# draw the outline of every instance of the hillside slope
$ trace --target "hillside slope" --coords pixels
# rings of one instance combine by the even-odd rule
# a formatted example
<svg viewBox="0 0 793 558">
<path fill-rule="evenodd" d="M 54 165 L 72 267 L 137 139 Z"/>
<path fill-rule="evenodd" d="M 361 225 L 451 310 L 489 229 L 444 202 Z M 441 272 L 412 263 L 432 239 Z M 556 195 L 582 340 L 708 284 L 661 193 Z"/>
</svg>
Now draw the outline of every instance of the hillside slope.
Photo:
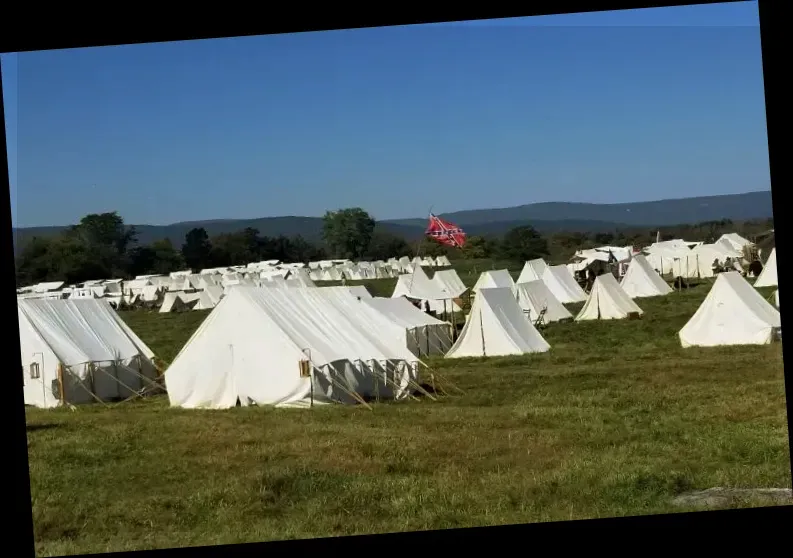
<svg viewBox="0 0 793 558">
<path fill-rule="evenodd" d="M 502 234 L 511 228 L 524 224 L 531 224 L 541 232 L 548 233 L 560 231 L 599 232 L 628 227 L 655 227 L 688 224 L 725 219 L 738 220 L 773 218 L 770 190 L 742 194 L 619 204 L 594 204 L 559 202 L 531 204 L 509 208 L 460 211 L 441 215 L 466 229 L 469 235 Z M 262 236 L 290 236 L 301 235 L 307 240 L 316 242 L 321 239 L 322 219 L 318 217 L 283 216 L 255 219 L 195 221 L 158 226 L 148 225 L 135 225 L 139 233 L 139 241 L 144 244 L 168 237 L 176 246 L 180 246 L 187 232 L 196 227 L 204 227 L 210 236 L 238 231 L 248 227 L 257 228 Z M 421 237 L 428 221 L 423 217 L 417 218 L 380 221 L 378 226 L 389 232 L 410 239 Z M 65 227 L 35 227 L 14 229 L 15 246 L 34 236 L 48 236 L 59 233 Z"/>
</svg>

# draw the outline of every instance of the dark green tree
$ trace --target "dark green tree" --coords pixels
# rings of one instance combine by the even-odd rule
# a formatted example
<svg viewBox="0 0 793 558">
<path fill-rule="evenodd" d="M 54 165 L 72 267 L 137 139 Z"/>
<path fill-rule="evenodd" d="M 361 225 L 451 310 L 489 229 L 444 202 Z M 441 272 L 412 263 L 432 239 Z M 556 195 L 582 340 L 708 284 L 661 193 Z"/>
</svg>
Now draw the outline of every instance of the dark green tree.
<svg viewBox="0 0 793 558">
<path fill-rule="evenodd" d="M 522 262 L 546 256 L 549 254 L 548 243 L 546 239 L 541 235 L 530 225 L 525 225 L 514 228 L 507 232 L 502 241 L 500 248 L 500 253 L 505 259 Z"/>
<path fill-rule="evenodd" d="M 368 248 L 375 228 L 375 221 L 367 212 L 360 208 L 348 208 L 326 212 L 323 224 L 323 238 L 331 253 L 338 258 L 358 259 L 362 257 Z"/>
<path fill-rule="evenodd" d="M 101 273 L 98 277 L 124 277 L 129 264 L 128 252 L 136 243 L 137 232 L 134 227 L 126 227 L 120 215 L 116 211 L 99 214 L 89 214 L 82 218 L 78 224 L 71 227 L 64 233 L 74 243 L 82 245 L 85 251 L 91 253 L 92 263 L 90 267 Z M 75 249 L 75 244 L 71 244 L 71 248 Z"/>
<path fill-rule="evenodd" d="M 208 234 L 204 228 L 193 228 L 186 234 L 184 244 L 182 245 L 181 252 L 186 265 L 191 269 L 197 272 L 211 265 L 210 260 L 212 249 Z"/>
<path fill-rule="evenodd" d="M 412 251 L 410 246 L 406 240 L 387 231 L 382 229 L 376 228 L 370 240 L 368 247 L 363 255 L 366 260 L 386 260 L 393 257 L 398 258 L 405 256 L 410 256 Z"/>
<path fill-rule="evenodd" d="M 465 245 L 462 250 L 462 254 L 465 259 L 480 259 L 487 258 L 489 254 L 488 253 L 489 247 L 487 239 L 481 236 L 472 236 L 467 238 Z"/>
<path fill-rule="evenodd" d="M 133 249 L 130 254 L 129 275 L 134 276 L 148 274 L 165 275 L 185 268 L 185 263 L 181 253 L 175 249 L 169 238 L 155 241 L 149 245 L 139 246 Z"/>
</svg>

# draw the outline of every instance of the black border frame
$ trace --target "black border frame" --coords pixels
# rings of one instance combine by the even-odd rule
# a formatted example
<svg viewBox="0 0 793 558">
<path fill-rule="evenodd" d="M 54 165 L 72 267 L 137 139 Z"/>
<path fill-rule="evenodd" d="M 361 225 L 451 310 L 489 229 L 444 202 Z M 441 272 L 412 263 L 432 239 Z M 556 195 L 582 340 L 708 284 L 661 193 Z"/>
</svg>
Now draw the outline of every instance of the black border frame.
<svg viewBox="0 0 793 558">
<path fill-rule="evenodd" d="M 390 14 L 379 5 L 367 11 L 356 8 L 347 13 L 322 7 L 306 10 L 300 6 L 290 15 L 290 6 L 279 5 L 277 18 L 270 14 L 248 19 L 231 12 L 225 17 L 216 11 L 190 13 L 191 26 L 184 25 L 188 14 L 176 9 L 172 20 L 165 16 L 165 10 L 128 12 L 122 6 L 113 6 L 113 22 L 103 22 L 95 7 L 85 11 L 67 6 L 45 8 L 46 14 L 35 18 L 32 32 L 18 24 L 19 34 L 3 33 L 0 39 L 0 52 L 14 52 L 264 34 L 525 16 L 718 3 L 711 0 L 692 2 L 661 1 L 657 2 L 606 0 L 590 1 L 550 0 L 523 10 L 489 7 L 449 10 L 443 16 L 440 10 L 425 9 L 423 18 L 417 10 L 393 10 Z M 688 527 L 698 529 L 696 537 L 712 550 L 724 541 L 735 550 L 741 532 L 750 535 L 749 547 L 757 551 L 764 541 L 754 536 L 762 529 L 789 526 L 789 505 L 751 509 L 699 512 L 563 522 L 417 532 L 147 551 L 113 553 L 119 556 L 148 554 L 152 556 L 223 555 L 259 555 L 264 553 L 339 550 L 348 552 L 371 547 L 381 552 L 390 545 L 402 547 L 420 543 L 428 551 L 440 544 L 444 550 L 471 547 L 473 541 L 509 543 L 512 538 L 516 549 L 539 549 L 537 536 L 555 536 L 558 549 L 559 535 L 586 532 L 591 535 L 609 527 L 621 529 Z M 35 556 L 25 414 L 21 399 L 21 375 L 10 373 L 20 402 L 2 406 L 4 447 L 11 455 L 7 462 L 9 474 L 5 479 L 11 489 L 10 524 L 6 523 L 6 547 L 15 556 Z M 756 0 L 759 6 L 770 167 L 773 185 L 786 183 L 781 137 L 784 132 L 781 83 L 777 85 L 784 61 L 772 44 L 780 37 L 773 25 L 781 18 L 782 0 Z M 11 327 L 18 326 L 11 297 L 15 287 L 10 195 L 3 196 L 2 218 L 5 222 L 4 257 L 9 264 L 0 291 L 8 302 L 7 315 L 11 316 Z M 667 541 L 679 550 L 690 550 L 690 542 L 673 537 L 654 537 L 634 549 L 645 548 L 648 542 L 657 550 Z M 0 158 L 0 181 L 9 195 L 7 155 Z M 21 4 L 12 12 L 8 10 L 3 20 L 9 24 L 24 13 L 25 5 Z M 772 190 L 773 208 L 783 208 L 781 185 Z M 791 417 L 791 378 L 785 371 L 787 413 Z M 7 369 L 18 370 L 22 363 L 16 350 Z M 786 235 L 784 220 L 775 220 L 776 235 Z M 5 127 L 0 130 L 0 147 L 7 154 Z M 53 27 L 35 24 L 46 20 L 54 21 Z M 702 534 L 717 528 L 717 538 Z M 593 539 L 588 538 L 586 550 L 594 550 Z M 609 547 L 614 548 L 616 540 L 609 537 Z M 790 446 L 793 441 L 788 417 Z"/>
</svg>

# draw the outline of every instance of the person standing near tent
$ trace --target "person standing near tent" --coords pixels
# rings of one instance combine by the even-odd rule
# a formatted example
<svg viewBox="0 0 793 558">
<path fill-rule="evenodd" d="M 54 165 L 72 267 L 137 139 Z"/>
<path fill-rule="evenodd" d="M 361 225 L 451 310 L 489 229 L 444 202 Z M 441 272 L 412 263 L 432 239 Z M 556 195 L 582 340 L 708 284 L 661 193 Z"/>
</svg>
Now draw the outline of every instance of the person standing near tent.
<svg viewBox="0 0 793 558">
<path fill-rule="evenodd" d="M 596 274 L 594 270 L 590 267 L 587 271 L 587 281 L 586 292 L 590 292 L 594 283 L 596 279 Z"/>
<path fill-rule="evenodd" d="M 717 258 L 713 260 L 712 267 L 712 271 L 714 275 L 718 274 L 720 270 L 720 266 Z"/>
</svg>

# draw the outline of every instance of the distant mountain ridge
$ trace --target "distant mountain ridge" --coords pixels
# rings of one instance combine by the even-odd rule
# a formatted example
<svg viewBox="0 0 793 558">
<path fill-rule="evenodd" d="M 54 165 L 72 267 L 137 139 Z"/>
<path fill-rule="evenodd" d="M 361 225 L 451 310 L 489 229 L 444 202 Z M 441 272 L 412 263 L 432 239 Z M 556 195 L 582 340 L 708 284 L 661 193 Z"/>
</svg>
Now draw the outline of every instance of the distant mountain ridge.
<svg viewBox="0 0 793 558">
<path fill-rule="evenodd" d="M 564 231 L 575 232 L 604 232 L 622 228 L 652 228 L 730 219 L 736 221 L 773 218 L 773 211 L 770 190 L 738 194 L 615 204 L 598 204 L 567 202 L 552 202 L 529 204 L 515 207 L 458 211 L 439 215 L 464 228 L 469 235 L 502 234 L 513 227 L 530 224 L 543 233 Z M 322 217 L 285 216 L 254 219 L 224 219 L 180 222 L 167 225 L 135 225 L 140 243 L 144 244 L 167 238 L 180 247 L 188 230 L 202 226 L 210 236 L 239 231 L 247 227 L 257 228 L 262 236 L 289 236 L 302 235 L 306 240 L 315 242 L 321 239 Z M 378 227 L 409 240 L 420 238 L 427 225 L 427 217 L 378 221 Z M 51 236 L 67 228 L 62 226 L 20 228 L 13 230 L 15 246 L 34 236 Z"/>
</svg>

